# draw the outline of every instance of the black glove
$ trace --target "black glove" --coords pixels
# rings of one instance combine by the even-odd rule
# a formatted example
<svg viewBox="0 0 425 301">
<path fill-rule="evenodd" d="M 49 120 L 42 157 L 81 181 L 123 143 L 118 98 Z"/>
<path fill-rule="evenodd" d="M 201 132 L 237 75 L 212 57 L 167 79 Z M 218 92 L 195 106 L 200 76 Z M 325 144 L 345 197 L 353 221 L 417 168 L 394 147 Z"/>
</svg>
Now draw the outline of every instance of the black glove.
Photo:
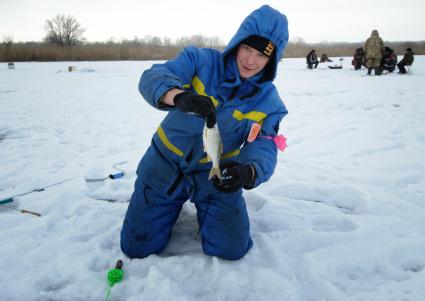
<svg viewBox="0 0 425 301">
<path fill-rule="evenodd" d="M 214 126 L 216 122 L 215 108 L 210 98 L 206 96 L 201 95 L 197 95 L 187 92 L 183 92 L 174 96 L 174 103 L 177 108 L 181 111 L 186 113 L 193 114 L 196 116 L 204 118 L 207 120 L 207 126 L 210 128 Z"/>
<path fill-rule="evenodd" d="M 251 165 L 247 165 L 235 162 L 227 162 L 223 163 L 220 163 L 220 167 L 222 178 L 220 179 L 216 176 L 213 177 L 212 180 L 214 187 L 221 192 L 229 193 L 237 191 L 242 188 L 248 189 L 252 189 L 254 185 L 255 180 L 255 176 L 254 167 Z"/>
</svg>

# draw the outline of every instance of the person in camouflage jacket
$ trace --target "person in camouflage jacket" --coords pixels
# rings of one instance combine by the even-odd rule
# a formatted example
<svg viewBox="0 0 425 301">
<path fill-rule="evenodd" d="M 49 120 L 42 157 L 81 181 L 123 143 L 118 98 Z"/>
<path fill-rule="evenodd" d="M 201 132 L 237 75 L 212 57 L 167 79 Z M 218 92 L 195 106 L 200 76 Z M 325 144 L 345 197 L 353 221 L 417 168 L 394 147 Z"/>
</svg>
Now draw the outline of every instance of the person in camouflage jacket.
<svg viewBox="0 0 425 301">
<path fill-rule="evenodd" d="M 379 75 L 381 74 L 380 69 L 380 65 L 382 57 L 382 50 L 384 46 L 384 43 L 377 30 L 373 30 L 371 35 L 366 41 L 364 47 L 366 55 L 367 65 L 368 71 L 368 75 L 371 75 L 371 72 L 374 68 L 375 74 L 375 75 Z"/>
</svg>

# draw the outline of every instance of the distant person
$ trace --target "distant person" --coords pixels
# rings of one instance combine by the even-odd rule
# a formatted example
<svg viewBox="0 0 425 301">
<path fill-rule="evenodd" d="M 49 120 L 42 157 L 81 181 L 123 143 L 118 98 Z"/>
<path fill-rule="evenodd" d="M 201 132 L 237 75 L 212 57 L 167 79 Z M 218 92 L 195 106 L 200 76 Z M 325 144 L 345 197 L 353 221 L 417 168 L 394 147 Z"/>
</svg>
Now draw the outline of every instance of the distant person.
<svg viewBox="0 0 425 301">
<path fill-rule="evenodd" d="M 382 57 L 382 53 L 384 45 L 383 41 L 379 34 L 377 30 L 373 30 L 370 37 L 366 41 L 364 46 L 366 59 L 366 63 L 368 71 L 367 75 L 371 75 L 373 69 L 376 75 L 381 75 L 380 68 L 381 61 Z"/>
<path fill-rule="evenodd" d="M 411 48 L 407 48 L 403 58 L 397 65 L 397 66 L 399 70 L 398 74 L 406 74 L 407 72 L 405 67 L 407 66 L 411 66 L 413 64 L 414 58 L 414 54 Z"/>
<path fill-rule="evenodd" d="M 269 180 L 273 174 L 277 163 L 278 137 L 279 123 L 288 112 L 273 82 L 276 76 L 278 62 L 288 42 L 288 23 L 285 15 L 267 5 L 263 5 L 246 17 L 223 52 L 210 48 L 186 47 L 172 60 L 154 64 L 142 74 L 139 84 L 139 91 L 151 106 L 166 113 L 136 171 L 137 177 L 121 231 L 121 250 L 131 258 L 140 258 L 159 253 L 168 245 L 173 229 L 185 202 L 190 200 L 196 208 L 201 244 L 205 254 L 231 260 L 242 258 L 253 246 L 250 231 L 250 223 L 242 189 L 250 190 Z M 202 132 L 213 133 L 212 137 L 221 136 L 221 142 L 216 138 L 216 155 L 220 155 L 219 174 L 210 174 L 213 164 L 205 152 Z"/>
<path fill-rule="evenodd" d="M 364 66 L 366 67 L 364 51 L 362 47 L 360 47 L 356 49 L 353 56 L 352 65 L 353 65 L 355 70 L 360 70 L 362 66 Z"/>
<path fill-rule="evenodd" d="M 381 73 L 385 71 L 391 73 L 394 71 L 397 64 L 397 56 L 392 48 L 385 46 L 387 47 L 384 47 L 383 55 L 381 61 L 380 71 Z"/>
<path fill-rule="evenodd" d="M 330 62 L 334 62 L 330 59 L 329 59 L 326 53 L 325 53 L 321 55 L 320 59 L 320 63 Z"/>
<path fill-rule="evenodd" d="M 310 69 L 317 68 L 317 67 L 319 63 L 315 50 L 313 49 L 307 54 L 306 59 L 307 63 L 307 67 Z"/>
</svg>

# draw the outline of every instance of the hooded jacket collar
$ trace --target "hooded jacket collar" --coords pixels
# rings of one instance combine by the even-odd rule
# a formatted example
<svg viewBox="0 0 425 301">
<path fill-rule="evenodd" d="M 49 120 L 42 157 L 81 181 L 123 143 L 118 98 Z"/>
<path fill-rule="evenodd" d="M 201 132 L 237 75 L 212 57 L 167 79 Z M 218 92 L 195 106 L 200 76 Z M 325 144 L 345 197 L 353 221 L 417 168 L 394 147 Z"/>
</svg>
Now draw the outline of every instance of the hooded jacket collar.
<svg viewBox="0 0 425 301">
<path fill-rule="evenodd" d="M 222 54 L 223 58 L 229 60 L 226 56 L 232 54 L 233 58 L 237 47 L 240 43 L 242 41 L 249 36 L 254 35 L 258 35 L 268 39 L 275 45 L 276 49 L 275 54 L 274 52 L 275 57 L 270 59 L 274 64 L 272 68 L 270 81 L 274 79 L 276 75 L 277 65 L 283 53 L 289 39 L 288 28 L 288 22 L 286 16 L 268 5 L 264 5 L 251 13 L 242 23 L 236 33 L 230 41 Z M 256 81 L 262 76 L 255 75 Z M 238 72 L 236 66 L 236 75 Z"/>
</svg>

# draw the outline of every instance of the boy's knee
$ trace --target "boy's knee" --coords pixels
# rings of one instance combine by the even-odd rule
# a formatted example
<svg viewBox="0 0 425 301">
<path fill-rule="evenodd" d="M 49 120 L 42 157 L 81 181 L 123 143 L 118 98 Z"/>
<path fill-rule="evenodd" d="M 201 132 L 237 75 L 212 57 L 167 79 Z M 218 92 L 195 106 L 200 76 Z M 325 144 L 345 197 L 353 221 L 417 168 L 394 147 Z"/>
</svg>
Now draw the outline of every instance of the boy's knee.
<svg viewBox="0 0 425 301">
<path fill-rule="evenodd" d="M 123 227 L 121 234 L 121 241 L 120 243 L 122 252 L 130 258 L 143 258 L 148 256 L 152 254 L 157 254 L 161 252 L 166 246 L 168 241 L 167 239 L 153 239 L 152 237 L 148 237 L 148 233 L 143 234 L 137 233 L 129 233 L 128 230 Z"/>
<path fill-rule="evenodd" d="M 205 254 L 222 258 L 228 260 L 236 260 L 240 259 L 245 256 L 252 247 L 254 242 L 250 239 L 246 242 L 235 243 L 229 244 L 211 244 L 206 241 L 203 242 L 202 247 Z"/>
<path fill-rule="evenodd" d="M 143 248 L 138 248 L 131 245 L 132 244 L 123 243 L 123 241 L 121 241 L 121 249 L 122 251 L 127 257 L 132 258 L 143 258 L 148 256 L 153 253 L 146 252 Z"/>
</svg>

